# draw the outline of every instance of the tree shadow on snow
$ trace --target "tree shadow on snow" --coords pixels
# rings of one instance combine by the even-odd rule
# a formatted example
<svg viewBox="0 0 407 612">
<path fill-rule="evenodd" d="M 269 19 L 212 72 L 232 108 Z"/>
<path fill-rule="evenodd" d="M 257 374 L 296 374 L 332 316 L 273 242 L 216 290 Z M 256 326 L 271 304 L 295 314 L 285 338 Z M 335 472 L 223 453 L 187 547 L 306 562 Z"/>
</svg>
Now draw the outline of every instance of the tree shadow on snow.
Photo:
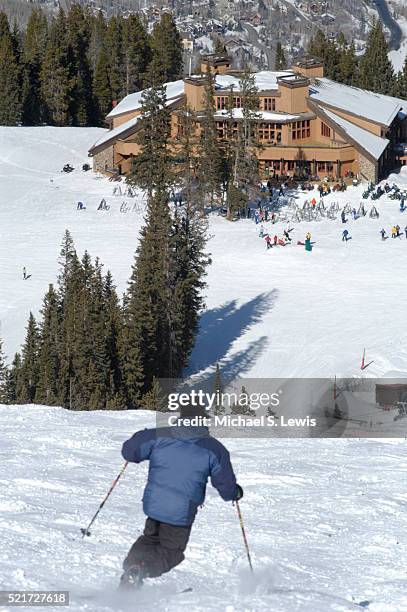
<svg viewBox="0 0 407 612">
<path fill-rule="evenodd" d="M 278 296 L 278 290 L 262 294 L 239 307 L 235 299 L 217 308 L 204 312 L 201 317 L 199 331 L 196 343 L 192 353 L 189 366 L 185 373 L 187 377 L 197 374 L 220 362 L 223 380 L 231 380 L 249 369 L 257 360 L 267 341 L 268 337 L 264 336 L 249 344 L 247 348 L 233 354 L 227 358 L 226 356 L 235 341 L 244 334 L 254 325 L 261 321 L 263 317 L 274 305 Z M 213 373 L 207 376 L 213 377 Z"/>
</svg>

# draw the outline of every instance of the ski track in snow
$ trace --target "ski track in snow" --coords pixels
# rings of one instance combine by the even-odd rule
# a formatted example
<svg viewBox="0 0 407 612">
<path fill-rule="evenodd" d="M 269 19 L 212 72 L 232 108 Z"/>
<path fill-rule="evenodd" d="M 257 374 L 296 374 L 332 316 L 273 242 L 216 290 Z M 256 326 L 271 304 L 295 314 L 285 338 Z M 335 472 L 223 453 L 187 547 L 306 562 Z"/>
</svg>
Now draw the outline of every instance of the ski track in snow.
<svg viewBox="0 0 407 612">
<path fill-rule="evenodd" d="M 146 584 L 145 589 L 134 595 L 116 593 L 122 559 L 144 524 L 141 501 L 148 465 L 130 465 L 93 526 L 90 538 L 82 539 L 79 529 L 87 525 L 121 466 L 120 446 L 136 429 L 154 425 L 154 415 L 146 412 L 71 412 L 58 408 L 26 406 L 0 409 L 0 526 L 2 533 L 2 554 L 0 560 L 0 578 L 3 589 L 70 590 L 71 610 L 92 612 L 164 610 L 174 612 L 183 610 L 210 611 L 335 612 L 360 609 L 356 602 L 368 600 L 372 612 L 402 612 L 407 610 L 407 546 L 406 542 L 407 516 L 405 441 L 345 440 L 244 440 L 226 440 L 238 478 L 246 492 L 241 504 L 255 570 L 254 576 L 249 573 L 236 512 L 231 503 L 224 503 L 209 485 L 205 505 L 198 513 L 184 563 L 170 573 Z M 179 590 L 193 586 L 193 593 L 179 594 Z"/>
<path fill-rule="evenodd" d="M 131 466 L 100 515 L 90 537 L 82 541 L 79 528 L 86 526 L 122 465 L 120 444 L 137 429 L 153 423 L 153 415 L 144 413 L 70 413 L 58 408 L 18 407 L 0 409 L 0 526 L 3 534 L 0 574 L 3 589 L 70 589 L 73 610 L 93 612 L 123 610 L 325 612 L 361 609 L 354 603 L 367 599 L 373 612 L 407 612 L 406 494 L 405 442 L 361 440 L 227 439 L 238 477 L 246 492 L 242 507 L 256 572 L 250 576 L 234 507 L 221 501 L 211 488 L 194 527 L 185 562 L 171 573 L 147 585 L 137 600 L 116 594 L 121 562 L 133 540 L 139 535 L 144 521 L 140 502 L 147 466 Z M 279 377 L 345 376 L 358 374 L 363 347 L 367 348 L 370 375 L 407 370 L 405 302 L 406 239 L 380 241 L 379 230 L 397 223 L 404 229 L 407 217 L 399 212 L 399 204 L 383 197 L 376 203 L 381 219 L 361 219 L 347 223 L 353 240 L 343 245 L 341 220 L 297 224 L 292 234 L 294 245 L 267 252 L 253 221 L 232 224 L 219 217 L 211 217 L 209 250 L 214 259 L 208 273 L 207 304 L 189 372 L 204 377 L 219 360 L 224 376 Z M 21 344 L 29 311 L 38 314 L 44 293 L 57 274 L 57 259 L 64 230 L 69 228 L 81 255 L 85 248 L 111 269 L 120 293 L 126 289 L 143 213 L 119 213 L 123 197 L 112 197 L 113 184 L 80 170 L 88 148 L 104 131 L 96 129 L 0 128 L 0 329 L 9 359 Z M 325 199 L 359 207 L 363 186 Z M 316 243 L 312 254 L 295 245 L 309 230 Z M 95 210 L 103 196 L 111 207 L 106 213 Z M 77 169 L 69 176 L 59 172 L 68 161 Z M 79 199 L 87 205 L 87 211 L 75 211 Z M 270 230 L 281 234 L 286 224 L 280 223 Z M 33 278 L 22 281 L 23 265 Z M 391 178 L 407 185 L 406 174 Z M 193 593 L 177 594 L 180 589 L 191 586 Z M 298 194 L 300 203 L 314 194 Z"/>
</svg>

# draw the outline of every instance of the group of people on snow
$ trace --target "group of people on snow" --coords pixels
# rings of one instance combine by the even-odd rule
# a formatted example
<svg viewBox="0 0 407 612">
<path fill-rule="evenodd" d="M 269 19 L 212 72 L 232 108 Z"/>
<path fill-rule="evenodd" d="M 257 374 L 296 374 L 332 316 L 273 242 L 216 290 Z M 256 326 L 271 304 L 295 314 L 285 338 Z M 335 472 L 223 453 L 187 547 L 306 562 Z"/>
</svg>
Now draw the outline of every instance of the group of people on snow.
<svg viewBox="0 0 407 612">
<path fill-rule="evenodd" d="M 393 239 L 398 238 L 402 236 L 400 225 L 396 224 L 392 226 L 391 231 L 391 236 Z M 385 241 L 388 237 L 385 229 L 383 227 L 380 232 L 382 240 Z M 404 229 L 404 231 L 406 239 L 407 239 L 407 224 Z"/>
</svg>

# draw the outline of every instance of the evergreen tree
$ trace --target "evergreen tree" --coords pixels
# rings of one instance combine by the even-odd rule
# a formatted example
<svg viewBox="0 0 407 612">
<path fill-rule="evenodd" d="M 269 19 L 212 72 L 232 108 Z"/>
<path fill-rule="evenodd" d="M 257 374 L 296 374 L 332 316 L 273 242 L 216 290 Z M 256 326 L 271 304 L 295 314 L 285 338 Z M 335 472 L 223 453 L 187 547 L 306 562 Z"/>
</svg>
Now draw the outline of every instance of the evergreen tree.
<svg viewBox="0 0 407 612">
<path fill-rule="evenodd" d="M 32 313 L 30 313 L 26 330 L 26 337 L 22 349 L 22 361 L 19 376 L 20 387 L 17 394 L 18 403 L 32 403 L 35 399 L 39 375 L 39 347 L 40 341 L 38 327 L 35 319 Z"/>
<path fill-rule="evenodd" d="M 44 101 L 42 97 L 40 75 L 47 42 L 47 32 L 48 28 L 46 18 L 41 9 L 34 9 L 30 16 L 24 38 L 22 51 L 23 67 L 23 121 L 25 125 L 37 125 L 42 123 L 45 119 Z"/>
<path fill-rule="evenodd" d="M 114 409 L 123 408 L 125 404 L 125 391 L 123 377 L 123 366 L 121 353 L 123 340 L 123 314 L 113 282 L 110 272 L 108 272 L 104 280 L 103 293 L 105 318 L 105 335 L 106 349 L 108 361 L 108 389 L 106 407 L 109 409 Z"/>
<path fill-rule="evenodd" d="M 156 65 L 160 67 L 160 76 L 161 82 L 167 82 L 176 80 L 181 78 L 183 70 L 182 47 L 181 39 L 172 16 L 168 13 L 163 13 L 159 22 L 154 26 L 151 38 L 151 44 Z"/>
<path fill-rule="evenodd" d="M 133 368 L 134 372 L 144 371 L 144 383 L 141 390 L 144 394 L 151 388 L 154 377 L 172 377 L 171 364 L 171 355 L 169 349 L 171 331 L 169 317 L 170 312 L 168 279 L 169 275 L 169 243 L 171 227 L 171 218 L 166 194 L 161 190 L 149 197 L 146 224 L 141 232 L 140 239 L 125 300 L 126 348 L 137 347 L 139 361 Z"/>
<path fill-rule="evenodd" d="M 281 43 L 282 42 L 278 42 L 276 48 L 275 69 L 277 71 L 281 71 L 286 69 L 287 67 L 287 63 L 283 47 Z"/>
<path fill-rule="evenodd" d="M 108 59 L 105 49 L 102 48 L 96 68 L 93 83 L 93 90 L 96 108 L 95 118 L 97 125 L 103 125 L 105 116 L 111 111 L 113 97 L 109 74 L 110 70 Z"/>
<path fill-rule="evenodd" d="M 151 59 L 152 53 L 147 32 L 139 16 L 135 14 L 131 14 L 127 19 L 123 21 L 122 32 L 122 54 L 124 61 L 125 72 L 124 77 L 125 91 L 124 96 L 139 90 L 143 87 L 148 64 Z M 163 70 L 165 70 L 165 62 L 169 60 L 162 54 L 159 61 L 163 63 Z M 167 50 L 164 48 L 163 53 Z M 163 82 L 167 79 L 163 79 Z"/>
<path fill-rule="evenodd" d="M 170 133 L 170 113 L 166 103 L 166 88 L 158 83 L 158 75 L 154 72 L 150 77 L 151 86 L 143 92 L 141 100 L 141 118 L 139 122 L 139 129 L 135 138 L 141 148 L 140 152 L 134 159 L 132 171 L 127 179 L 129 183 L 147 191 L 149 198 L 158 188 L 163 193 L 167 191 L 174 180 L 172 169 L 172 160 L 169 150 L 168 144 Z"/>
<path fill-rule="evenodd" d="M 108 21 L 105 39 L 105 45 L 101 47 L 104 51 L 109 63 L 108 72 L 108 77 L 106 83 L 109 83 L 109 92 L 111 99 L 117 101 L 127 94 L 127 81 L 125 72 L 127 67 L 125 58 L 124 31 L 123 18 L 116 16 L 112 16 Z"/>
<path fill-rule="evenodd" d="M 53 20 L 50 27 L 47 45 L 41 71 L 41 94 L 47 106 L 47 120 L 54 125 L 62 126 L 71 124 L 72 120 L 70 113 L 71 102 L 72 84 L 70 73 L 68 47 L 67 42 L 66 17 L 61 9 L 57 18 Z"/>
<path fill-rule="evenodd" d="M 240 208 L 244 201 L 243 194 L 246 194 L 246 200 L 250 191 L 256 188 L 259 182 L 259 174 L 258 163 L 256 152 L 258 148 L 257 135 L 257 121 L 260 116 L 258 110 L 258 91 L 254 76 L 246 65 L 240 80 L 240 88 L 241 108 L 242 118 L 238 122 L 238 128 L 234 137 L 232 145 L 233 167 L 233 186 L 230 186 L 228 193 L 228 217 L 231 218 L 234 201 Z"/>
<path fill-rule="evenodd" d="M 232 407 L 231 414 L 238 414 L 250 416 L 255 416 L 256 413 L 250 406 L 249 396 L 248 395 L 245 386 L 242 386 L 239 398 L 239 402 Z"/>
<path fill-rule="evenodd" d="M 397 96 L 403 99 L 407 99 L 407 56 L 402 69 L 398 74 L 397 79 L 397 83 L 396 92 Z"/>
<path fill-rule="evenodd" d="M 207 197 L 212 207 L 216 196 L 220 196 L 222 175 L 222 157 L 220 147 L 217 138 L 217 133 L 216 122 L 214 116 L 215 110 L 213 77 L 208 68 L 205 78 L 204 99 L 204 107 L 201 125 L 199 152 L 199 161 L 197 169 L 197 176 L 198 186 L 201 195 L 199 199 L 203 200 Z"/>
<path fill-rule="evenodd" d="M 106 47 L 107 26 L 103 11 L 99 10 L 95 15 L 93 14 L 87 15 L 88 26 L 90 33 L 90 38 L 88 50 L 88 59 L 92 74 L 94 75 L 101 51 Z"/>
<path fill-rule="evenodd" d="M 41 310 L 42 319 L 40 329 L 40 344 L 38 360 L 38 381 L 36 389 L 35 402 L 48 405 L 60 405 L 59 388 L 60 362 L 60 355 L 61 331 L 59 301 L 57 293 L 51 283 L 44 298 L 42 312 Z"/>
<path fill-rule="evenodd" d="M 176 217 L 174 221 L 171 246 L 172 250 L 173 267 L 172 274 L 173 278 L 172 299 L 171 298 L 175 333 L 173 338 L 177 341 L 176 350 L 176 356 L 173 360 L 174 364 L 174 371 L 179 375 L 187 363 L 194 344 L 199 325 L 199 318 L 204 305 L 202 292 L 206 285 L 204 279 L 206 275 L 206 268 L 211 262 L 210 255 L 206 252 L 207 232 L 207 221 L 201 214 L 200 209 L 192 202 L 187 205 L 182 218 Z"/>
<path fill-rule="evenodd" d="M 8 403 L 9 399 L 9 381 L 8 370 L 5 363 L 5 359 L 3 351 L 2 341 L 0 338 L 0 404 L 4 404 Z"/>
<path fill-rule="evenodd" d="M 8 398 L 10 404 L 15 404 L 19 402 L 19 399 L 22 394 L 21 381 L 21 357 L 19 353 L 16 353 L 12 362 L 8 377 Z"/>
<path fill-rule="evenodd" d="M 213 391 L 216 395 L 215 396 L 215 401 L 213 411 L 215 415 L 220 415 L 225 413 L 225 409 L 222 403 L 223 384 L 222 381 L 219 363 L 216 363 L 216 367 L 215 371 Z"/>
<path fill-rule="evenodd" d="M 83 126 L 88 125 L 93 118 L 93 106 L 91 76 L 91 71 L 88 59 L 88 49 L 90 36 L 89 25 L 82 7 L 78 4 L 74 4 L 70 9 L 67 18 L 67 29 L 68 63 L 72 88 L 71 95 L 70 114 L 74 125 Z"/>
<path fill-rule="evenodd" d="M 351 44 L 346 44 L 341 48 L 339 48 L 339 56 L 338 73 L 337 77 L 339 82 L 349 85 L 353 85 L 357 84 L 359 79 L 358 72 L 358 61 L 356 55 L 355 45 L 354 45 L 353 40 Z"/>
<path fill-rule="evenodd" d="M 396 91 L 396 82 L 392 64 L 388 57 L 389 49 L 387 42 L 384 35 L 382 24 L 378 21 L 374 20 L 368 36 L 365 52 L 360 61 L 360 73 L 359 86 L 374 92 L 391 95 Z"/>
<path fill-rule="evenodd" d="M 322 30 L 318 29 L 314 37 L 312 37 L 309 43 L 307 51 L 308 55 L 320 60 L 321 61 L 325 61 L 327 53 L 327 49 L 328 43 L 326 36 Z"/>
<path fill-rule="evenodd" d="M 22 116 L 22 108 L 20 90 L 20 70 L 13 42 L 13 38 L 9 28 L 7 19 L 4 13 L 0 13 L 0 93 L 0 125 L 7 125 L 12 126 L 20 123 Z"/>
</svg>

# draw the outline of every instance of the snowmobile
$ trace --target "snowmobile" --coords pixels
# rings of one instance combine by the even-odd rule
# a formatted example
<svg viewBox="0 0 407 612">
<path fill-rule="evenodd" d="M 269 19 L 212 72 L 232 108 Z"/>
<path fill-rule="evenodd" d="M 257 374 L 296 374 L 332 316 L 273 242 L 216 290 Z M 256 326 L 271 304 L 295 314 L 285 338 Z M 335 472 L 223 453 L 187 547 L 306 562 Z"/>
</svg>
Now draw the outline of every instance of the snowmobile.
<svg viewBox="0 0 407 612">
<path fill-rule="evenodd" d="M 88 163 L 84 163 L 82 167 L 82 171 L 86 172 L 90 170 L 91 168 L 89 164 Z"/>
</svg>

